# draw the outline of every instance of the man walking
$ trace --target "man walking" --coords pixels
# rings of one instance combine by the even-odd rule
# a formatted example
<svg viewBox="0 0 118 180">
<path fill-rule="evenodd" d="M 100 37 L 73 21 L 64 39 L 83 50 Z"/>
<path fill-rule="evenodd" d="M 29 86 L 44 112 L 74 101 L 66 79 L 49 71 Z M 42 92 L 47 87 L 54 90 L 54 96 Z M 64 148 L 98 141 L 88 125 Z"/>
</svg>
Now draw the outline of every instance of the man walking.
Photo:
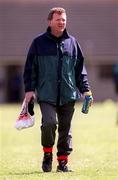
<svg viewBox="0 0 118 180">
<path fill-rule="evenodd" d="M 118 100 L 118 61 L 116 61 L 113 65 L 112 71 L 112 75 L 113 79 L 114 87 L 116 94 L 117 98 L 116 99 L 116 103 Z M 118 126 L 118 109 L 117 112 L 116 119 L 116 123 Z M 116 104 L 116 110 L 117 108 L 117 102 Z"/>
<path fill-rule="evenodd" d="M 85 97 L 90 93 L 90 88 L 88 83 L 87 74 L 86 70 L 84 66 L 84 59 L 80 47 L 75 38 L 68 33 L 66 29 L 66 25 L 67 17 L 65 9 L 59 7 L 51 9 L 48 15 L 48 27 L 46 32 L 40 35 L 34 39 L 30 48 L 27 58 L 24 71 L 25 96 L 27 103 L 28 103 L 36 91 L 37 100 L 39 104 L 42 115 L 41 134 L 41 141 L 43 149 L 44 155 L 42 164 L 42 168 L 44 172 L 49 172 L 52 170 L 53 150 L 53 146 L 55 142 L 55 133 L 58 125 L 58 127 L 57 157 L 58 163 L 57 172 L 66 172 L 70 171 L 67 165 L 68 157 L 72 150 L 72 146 L 71 121 L 73 116 L 74 110 L 75 101 L 79 99 L 82 93 Z"/>
</svg>

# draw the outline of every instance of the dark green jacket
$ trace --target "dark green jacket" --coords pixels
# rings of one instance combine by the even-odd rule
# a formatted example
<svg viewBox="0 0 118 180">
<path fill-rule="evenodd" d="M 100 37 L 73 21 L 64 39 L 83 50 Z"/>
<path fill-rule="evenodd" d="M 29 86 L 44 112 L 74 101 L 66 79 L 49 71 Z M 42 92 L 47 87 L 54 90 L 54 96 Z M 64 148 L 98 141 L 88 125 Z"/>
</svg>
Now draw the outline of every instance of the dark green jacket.
<svg viewBox="0 0 118 180">
<path fill-rule="evenodd" d="M 26 92 L 31 91 L 35 91 L 36 89 L 38 100 L 39 101 L 47 102 L 49 103 L 62 105 L 72 101 L 77 101 L 80 97 L 80 93 L 82 93 L 89 90 L 89 87 L 87 77 L 87 73 L 85 68 L 83 64 L 84 59 L 80 48 L 77 42 L 74 37 L 68 34 L 65 29 L 63 35 L 59 38 L 57 38 L 52 35 L 50 31 L 50 28 L 48 28 L 46 33 L 43 34 L 34 39 L 30 48 L 29 51 L 26 62 L 24 72 L 24 78 L 25 90 Z"/>
</svg>

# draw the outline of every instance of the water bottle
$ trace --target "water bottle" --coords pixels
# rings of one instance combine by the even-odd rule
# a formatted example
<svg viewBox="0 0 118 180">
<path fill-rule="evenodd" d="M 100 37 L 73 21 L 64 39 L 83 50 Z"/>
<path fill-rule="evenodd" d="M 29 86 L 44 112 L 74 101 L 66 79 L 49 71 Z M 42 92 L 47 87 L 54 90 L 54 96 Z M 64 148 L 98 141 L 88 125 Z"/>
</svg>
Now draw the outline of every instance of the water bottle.
<svg viewBox="0 0 118 180">
<path fill-rule="evenodd" d="M 90 95 L 86 95 L 83 103 L 82 110 L 83 113 L 86 114 L 88 113 L 90 105 L 91 105 L 92 99 L 92 94 L 88 94 Z"/>
</svg>

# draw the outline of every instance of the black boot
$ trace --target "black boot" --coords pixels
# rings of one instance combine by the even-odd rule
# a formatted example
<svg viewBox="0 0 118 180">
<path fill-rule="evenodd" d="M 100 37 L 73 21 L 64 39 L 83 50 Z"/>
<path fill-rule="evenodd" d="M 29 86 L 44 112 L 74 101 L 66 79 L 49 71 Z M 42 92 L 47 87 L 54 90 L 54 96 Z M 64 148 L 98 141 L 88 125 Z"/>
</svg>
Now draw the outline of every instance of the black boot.
<svg viewBox="0 0 118 180">
<path fill-rule="evenodd" d="M 52 168 L 52 153 L 48 153 L 46 152 L 45 151 L 44 156 L 42 164 L 42 170 L 45 172 L 51 172 Z"/>
<path fill-rule="evenodd" d="M 58 163 L 59 161 L 59 165 L 57 167 L 57 172 L 72 172 L 72 170 L 69 170 L 66 164 L 67 164 L 67 160 L 59 160 Z"/>
</svg>

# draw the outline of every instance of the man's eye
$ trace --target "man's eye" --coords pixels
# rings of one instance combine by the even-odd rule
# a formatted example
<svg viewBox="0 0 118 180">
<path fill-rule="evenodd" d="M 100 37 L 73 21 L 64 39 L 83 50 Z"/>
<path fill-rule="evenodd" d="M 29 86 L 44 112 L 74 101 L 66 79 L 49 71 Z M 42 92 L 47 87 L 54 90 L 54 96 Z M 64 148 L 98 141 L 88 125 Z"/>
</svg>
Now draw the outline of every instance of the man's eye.
<svg viewBox="0 0 118 180">
<path fill-rule="evenodd" d="M 65 22 L 65 19 L 57 19 L 58 23 L 60 21 Z"/>
</svg>

